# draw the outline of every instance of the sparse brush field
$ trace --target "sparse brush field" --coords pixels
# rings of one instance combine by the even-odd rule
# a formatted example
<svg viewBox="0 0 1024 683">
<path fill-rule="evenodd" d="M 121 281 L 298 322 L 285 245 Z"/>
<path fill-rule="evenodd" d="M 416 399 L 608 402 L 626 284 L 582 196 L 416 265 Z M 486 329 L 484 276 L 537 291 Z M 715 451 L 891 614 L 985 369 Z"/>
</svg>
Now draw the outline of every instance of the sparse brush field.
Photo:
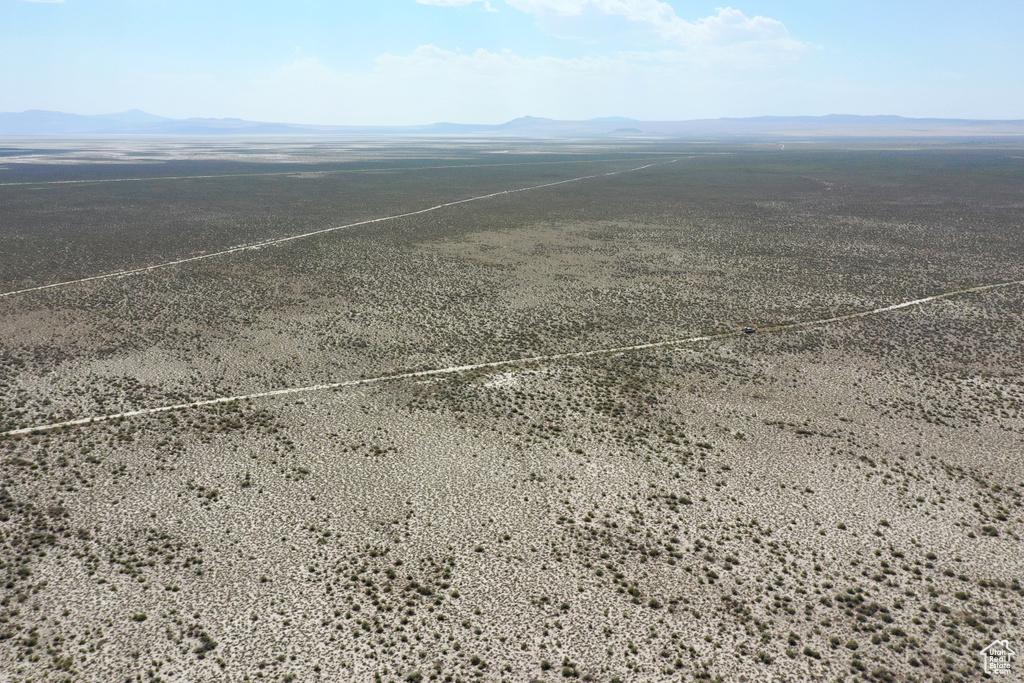
<svg viewBox="0 0 1024 683">
<path fill-rule="evenodd" d="M 546 361 L 189 409 L 0 438 L 0 681 L 76 681 L 968 681 L 982 678 L 981 649 L 1000 638 L 1024 648 L 1024 286 L 1010 286 L 804 330 L 764 331 L 772 325 L 827 318 L 979 285 L 1024 279 L 1024 163 L 1017 148 L 966 146 L 695 145 L 660 143 L 478 142 L 9 143 L 0 150 L 0 290 L 6 292 L 144 266 L 493 193 L 585 176 L 595 177 L 122 277 L 101 279 L 0 298 L 0 432 L 137 409 L 289 387 L 759 328 L 760 333 L 644 350 Z"/>
</svg>

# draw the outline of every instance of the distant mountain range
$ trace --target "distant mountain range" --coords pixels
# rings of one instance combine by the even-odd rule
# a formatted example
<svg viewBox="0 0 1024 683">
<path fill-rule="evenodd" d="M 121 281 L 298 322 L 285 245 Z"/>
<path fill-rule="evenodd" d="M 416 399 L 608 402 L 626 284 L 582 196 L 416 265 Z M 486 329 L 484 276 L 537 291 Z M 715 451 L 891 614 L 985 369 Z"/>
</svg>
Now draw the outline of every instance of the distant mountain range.
<svg viewBox="0 0 1024 683">
<path fill-rule="evenodd" d="M 230 118 L 220 119 L 204 118 L 174 119 L 153 115 L 136 109 L 120 113 L 101 115 L 81 115 L 39 110 L 0 114 L 0 136 L 81 135 L 235 136 L 326 135 L 334 136 L 457 135 L 546 138 L 643 137 L 717 139 L 737 139 L 759 137 L 963 137 L 1024 136 L 1024 120 L 917 119 L 894 116 L 868 116 L 846 115 L 781 117 L 726 118 L 682 121 L 642 121 L 618 117 L 599 118 L 583 121 L 566 121 L 526 116 L 498 125 L 442 123 L 418 126 L 332 126 L 261 122 Z"/>
</svg>

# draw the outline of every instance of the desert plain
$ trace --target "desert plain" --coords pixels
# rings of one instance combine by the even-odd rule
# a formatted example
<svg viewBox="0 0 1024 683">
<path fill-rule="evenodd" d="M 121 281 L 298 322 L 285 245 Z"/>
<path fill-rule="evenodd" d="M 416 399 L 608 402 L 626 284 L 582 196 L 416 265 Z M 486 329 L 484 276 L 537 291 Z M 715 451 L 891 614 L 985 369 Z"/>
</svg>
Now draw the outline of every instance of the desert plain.
<svg viewBox="0 0 1024 683">
<path fill-rule="evenodd" d="M 985 678 L 985 647 L 1001 639 L 1024 648 L 1024 500 L 1024 145 L 1010 141 L 799 141 L 719 145 L 637 140 L 366 139 L 175 140 L 170 139 L 5 140 L 0 157 L 0 681 L 970 681 Z"/>
</svg>

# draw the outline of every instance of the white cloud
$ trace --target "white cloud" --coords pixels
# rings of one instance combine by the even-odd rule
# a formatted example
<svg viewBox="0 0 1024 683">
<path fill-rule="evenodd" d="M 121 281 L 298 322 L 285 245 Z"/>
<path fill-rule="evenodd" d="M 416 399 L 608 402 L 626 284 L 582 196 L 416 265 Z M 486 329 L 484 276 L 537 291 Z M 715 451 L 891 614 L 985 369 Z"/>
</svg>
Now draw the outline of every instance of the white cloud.
<svg viewBox="0 0 1024 683">
<path fill-rule="evenodd" d="M 668 4 L 654 0 L 505 0 L 506 6 L 529 12 L 540 21 L 567 21 L 582 26 L 591 18 L 614 22 L 612 30 L 639 25 L 647 34 L 639 49 L 588 53 L 579 57 L 523 56 L 511 51 L 455 52 L 424 44 L 405 54 L 381 54 L 369 70 L 339 70 L 315 57 L 297 53 L 293 61 L 257 79 L 242 80 L 207 74 L 176 75 L 129 72 L 98 82 L 69 77 L 66 86 L 47 90 L 48 108 L 65 109 L 59 102 L 77 92 L 79 100 L 96 104 L 91 109 L 113 110 L 137 107 L 172 117 L 207 116 L 302 123 L 371 125 L 404 125 L 443 121 L 496 123 L 527 114 L 569 120 L 616 115 L 652 120 L 751 115 L 791 110 L 795 89 L 774 77 L 773 68 L 793 62 L 807 46 L 792 39 L 782 23 L 726 8 L 693 23 L 680 19 Z M 426 4 L 457 6 L 474 3 L 469 0 L 417 0 Z M 30 90 L 34 87 L 27 79 L 19 88 Z M 638 43 L 618 40 L 618 45 Z"/>
<path fill-rule="evenodd" d="M 566 119 L 587 119 L 600 116 L 626 116 L 644 120 L 669 120 L 766 115 L 893 112 L 916 116 L 934 116 L 937 101 L 949 115 L 1011 118 L 1022 107 L 1018 91 L 994 90 L 988 83 L 951 90 L 946 79 L 930 83 L 850 83 L 827 72 L 750 69 L 749 44 L 718 46 L 744 66 L 736 69 L 719 60 L 711 65 L 695 64 L 693 52 L 680 48 L 567 58 L 522 56 L 509 51 L 479 51 L 463 54 L 424 44 L 408 53 L 381 55 L 370 69 L 357 71 L 338 69 L 314 57 L 301 56 L 258 79 L 232 79 L 216 74 L 160 74 L 129 70 L 96 77 L 89 71 L 69 71 L 61 81 L 41 87 L 31 73 L 0 67 L 0 110 L 24 109 L 27 100 L 36 108 L 96 113 L 137 108 L 171 117 L 205 116 L 320 124 L 405 125 L 443 121 L 497 123 L 524 115 Z M 973 102 L 996 103 L 983 110 L 963 108 L 965 90 Z"/>
<path fill-rule="evenodd" d="M 670 4 L 657 0 L 505 0 L 509 6 L 537 17 L 539 26 L 551 33 L 565 37 L 586 37 L 593 42 L 595 33 L 607 33 L 608 24 L 593 21 L 593 17 L 608 17 L 623 20 L 635 28 L 643 28 L 654 40 L 703 54 L 696 57 L 699 62 L 728 57 L 720 48 L 730 45 L 748 44 L 747 51 L 759 65 L 765 62 L 756 55 L 755 45 L 763 45 L 767 52 L 793 56 L 809 46 L 792 38 L 783 22 L 763 16 L 748 17 L 741 11 L 730 7 L 718 8 L 715 14 L 693 21 L 682 19 Z M 416 0 L 423 4 L 451 6 L 466 6 L 483 0 Z M 596 24 L 601 30 L 593 31 Z"/>
<path fill-rule="evenodd" d="M 606 115 L 620 115 L 643 119 L 673 120 L 723 115 L 754 115 L 774 110 L 779 103 L 767 94 L 779 83 L 760 72 L 748 78 L 745 69 L 716 68 L 712 71 L 695 64 L 688 50 L 670 50 L 565 58 L 520 56 L 510 51 L 459 53 L 424 44 L 406 55 L 385 54 L 377 58 L 372 71 L 357 73 L 334 70 L 316 58 L 299 59 L 260 80 L 231 88 L 212 88 L 210 106 L 223 101 L 222 114 L 278 121 L 391 125 L 445 121 L 498 123 L 524 114 L 563 119 L 583 119 Z M 741 51 L 732 57 L 749 64 L 749 55 Z M 784 99 L 789 89 L 779 89 Z"/>
</svg>

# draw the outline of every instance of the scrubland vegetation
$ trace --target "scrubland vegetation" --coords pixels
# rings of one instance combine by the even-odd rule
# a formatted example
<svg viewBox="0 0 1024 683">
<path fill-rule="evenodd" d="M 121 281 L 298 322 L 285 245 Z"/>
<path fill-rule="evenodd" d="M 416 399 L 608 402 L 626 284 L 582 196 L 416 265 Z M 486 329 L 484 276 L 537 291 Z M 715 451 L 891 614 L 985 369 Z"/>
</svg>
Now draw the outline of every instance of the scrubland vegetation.
<svg viewBox="0 0 1024 683">
<path fill-rule="evenodd" d="M 1009 287 L 808 330 L 786 331 L 184 410 L 0 439 L 0 677 L 16 681 L 388 681 L 723 680 L 967 681 L 981 678 L 979 651 L 995 638 L 1023 642 L 1024 375 L 1024 287 Z M 9 291 L 417 209 L 459 198 L 678 158 L 677 163 L 523 193 L 171 268 L 0 299 L 0 431 L 193 400 L 423 369 L 633 344 L 839 315 L 980 284 L 1024 279 L 1024 165 L 1007 149 L 959 147 L 894 150 L 645 144 L 516 147 L 501 155 L 481 144 L 281 148 L 273 163 L 244 149 L 146 150 L 145 163 L 86 164 L 78 150 L 3 150 L 0 184 L 0 290 Z M 46 185 L 46 181 L 190 175 L 219 177 Z"/>
</svg>

